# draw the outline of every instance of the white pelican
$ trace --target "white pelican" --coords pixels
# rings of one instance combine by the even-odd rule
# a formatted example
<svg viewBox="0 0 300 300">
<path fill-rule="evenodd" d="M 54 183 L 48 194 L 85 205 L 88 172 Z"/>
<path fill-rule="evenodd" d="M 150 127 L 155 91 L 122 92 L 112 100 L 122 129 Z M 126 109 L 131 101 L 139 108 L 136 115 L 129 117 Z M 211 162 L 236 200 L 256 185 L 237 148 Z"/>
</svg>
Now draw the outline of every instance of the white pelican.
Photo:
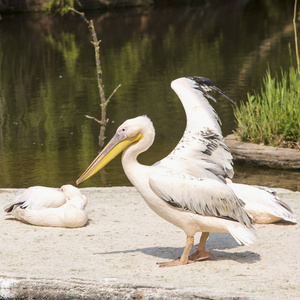
<svg viewBox="0 0 300 300">
<path fill-rule="evenodd" d="M 179 97 L 184 107 L 187 118 L 187 127 L 181 140 L 173 152 L 159 163 L 197 177 L 220 178 L 223 182 L 226 177 L 226 183 L 231 187 L 238 198 L 243 200 L 246 204 L 244 208 L 253 219 L 255 223 L 268 224 L 283 220 L 296 224 L 296 218 L 291 208 L 277 197 L 275 193 L 268 188 L 237 184 L 228 179 L 227 177 L 232 178 L 234 173 L 232 165 L 232 157 L 224 141 L 221 130 L 219 125 L 220 121 L 216 113 L 204 97 L 198 99 L 193 89 L 188 89 L 184 80 L 179 79 L 172 82 L 172 87 Z M 207 79 L 194 77 L 193 80 L 199 83 L 205 96 L 215 101 L 213 97 L 206 92 L 212 89 L 218 91 L 230 100 L 225 94 L 214 86 L 214 83 Z"/>
<path fill-rule="evenodd" d="M 71 185 L 63 185 L 60 189 L 38 186 L 34 186 L 27 189 L 15 198 L 13 202 L 8 205 L 4 208 L 5 212 L 24 222 L 39 226 L 62 227 L 81 227 L 85 225 L 88 219 L 88 215 L 85 209 L 87 202 L 86 197 L 81 193 L 79 189 Z"/>
<path fill-rule="evenodd" d="M 142 116 L 125 121 L 117 130 L 116 134 L 77 181 L 78 184 L 90 177 L 101 169 L 122 151 L 122 165 L 128 178 L 141 194 L 148 205 L 152 209 L 160 216 L 183 230 L 187 236 L 186 246 L 180 259 L 160 264 L 160 266 L 170 266 L 186 264 L 207 258 L 212 255 L 204 250 L 209 232 L 230 232 L 238 243 L 249 245 L 255 241 L 256 237 L 251 218 L 243 208 L 244 204 L 226 184 L 225 177 L 234 175 L 231 163 L 232 157 L 224 142 L 216 113 L 210 105 L 206 97 L 213 99 L 207 92 L 213 90 L 218 91 L 229 99 L 223 92 L 219 90 L 210 79 L 199 77 L 178 78 L 172 82 L 171 86 L 180 98 L 187 115 L 187 126 L 183 136 L 176 148 L 165 158 L 152 166 L 141 165 L 137 160 L 137 156 L 148 149 L 154 141 L 155 131 L 151 121 L 148 117 Z M 194 243 L 194 236 L 196 232 L 202 232 L 200 242 L 196 253 L 189 257 L 189 255 Z"/>
<path fill-rule="evenodd" d="M 268 224 L 280 221 L 284 221 L 293 223 L 297 223 L 293 210 L 284 202 L 277 197 L 276 191 L 272 189 L 267 187 L 255 186 L 249 186 L 249 185 L 233 183 L 230 179 L 227 178 L 226 181 L 228 185 L 232 188 L 237 197 L 241 199 L 246 203 L 244 208 L 251 217 L 256 224 Z"/>
</svg>

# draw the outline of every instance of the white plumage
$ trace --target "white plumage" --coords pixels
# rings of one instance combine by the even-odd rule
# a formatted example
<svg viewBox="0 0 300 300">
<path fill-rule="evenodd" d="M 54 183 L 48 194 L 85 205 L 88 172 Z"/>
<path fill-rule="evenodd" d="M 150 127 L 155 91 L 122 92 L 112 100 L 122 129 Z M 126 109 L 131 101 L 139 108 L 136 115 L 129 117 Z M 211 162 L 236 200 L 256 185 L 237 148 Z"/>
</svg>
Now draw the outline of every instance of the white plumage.
<svg viewBox="0 0 300 300">
<path fill-rule="evenodd" d="M 207 177 L 216 179 L 216 177 L 229 185 L 236 195 L 246 203 L 244 208 L 250 215 L 253 219 L 255 223 L 267 224 L 277 222 L 282 220 L 287 222 L 296 223 L 296 219 L 293 210 L 285 203 L 279 199 L 275 192 L 269 188 L 258 187 L 233 183 L 229 178 L 233 177 L 234 173 L 232 165 L 232 156 L 224 141 L 220 126 L 220 120 L 215 111 L 211 106 L 206 98 L 215 99 L 206 92 L 211 90 L 215 90 L 222 94 L 230 100 L 222 91 L 215 87 L 213 82 L 205 78 L 192 77 L 189 81 L 184 78 L 180 78 L 172 82 L 171 86 L 178 95 L 184 107 L 187 118 L 187 125 L 184 134 L 182 138 L 171 154 L 159 162 L 162 164 L 197 177 Z"/>
<path fill-rule="evenodd" d="M 274 190 L 270 188 L 258 186 L 249 186 L 249 185 L 233 183 L 230 179 L 226 179 L 227 185 L 232 188 L 234 192 L 237 196 L 245 202 L 245 209 L 252 218 L 255 223 L 260 224 L 268 224 L 280 221 L 284 221 L 293 223 L 297 223 L 293 210 L 284 202 L 281 200 L 279 198 Z"/>
<path fill-rule="evenodd" d="M 189 263 L 209 257 L 211 254 L 205 251 L 205 245 L 209 232 L 230 232 L 237 242 L 248 245 L 254 242 L 256 237 L 251 218 L 244 209 L 244 204 L 226 184 L 225 177 L 232 176 L 233 172 L 231 162 L 232 158 L 224 141 L 219 124 L 219 118 L 205 97 L 212 98 L 207 91 L 215 90 L 224 95 L 214 84 L 211 80 L 200 77 L 191 77 L 187 78 L 180 78 L 172 82 L 172 87 L 179 97 L 187 114 L 187 126 L 182 138 L 170 155 L 152 166 L 141 165 L 137 160 L 137 156 L 148 149 L 153 143 L 155 132 L 152 123 L 148 117 L 142 116 L 125 121 L 117 130 L 116 134 L 77 181 L 78 184 L 96 173 L 122 151 L 122 165 L 128 178 L 141 194 L 148 205 L 160 216 L 183 230 L 187 236 L 186 246 L 180 259 L 169 263 L 164 263 L 160 266 L 169 266 Z M 194 236 L 196 232 L 203 232 L 197 252 L 189 257 L 189 254 L 194 242 Z"/>
<path fill-rule="evenodd" d="M 165 164 L 194 176 L 199 177 L 203 176 L 216 179 L 216 177 L 227 183 L 237 196 L 245 202 L 245 209 L 251 216 L 255 223 L 268 224 L 283 220 L 292 223 L 296 223 L 296 219 L 293 210 L 285 203 L 279 199 L 275 192 L 270 189 L 246 185 L 237 184 L 228 179 L 233 177 L 234 173 L 232 165 L 232 156 L 228 148 L 225 143 L 220 126 L 220 120 L 215 111 L 211 106 L 206 98 L 214 99 L 207 91 L 214 90 L 222 94 L 230 100 L 222 91 L 215 87 L 213 82 L 206 78 L 192 77 L 189 81 L 184 78 L 180 78 L 172 82 L 171 86 L 180 98 L 186 113 L 187 119 L 187 125 L 183 137 L 172 153 L 159 163 Z"/>
<path fill-rule="evenodd" d="M 146 115 L 125 121 L 117 130 L 116 134 L 77 181 L 77 184 L 92 176 L 101 169 L 122 151 L 122 164 L 127 177 L 140 193 L 150 208 L 163 218 L 183 230 L 187 236 L 186 246 L 180 259 L 170 262 L 159 264 L 163 266 L 170 266 L 184 264 L 208 258 L 212 255 L 204 250 L 210 232 L 229 232 L 238 243 L 248 245 L 254 242 L 256 238 L 250 214 L 256 219 L 263 222 L 267 220 L 261 217 L 267 216 L 271 211 L 281 218 L 295 222 L 293 214 L 287 205 L 281 205 L 279 200 L 274 201 L 268 192 L 256 187 L 235 184 L 225 180 L 233 176 L 232 157 L 224 141 L 221 130 L 219 118 L 207 99 L 214 99 L 208 92 L 213 90 L 219 92 L 231 101 L 210 79 L 199 77 L 186 77 L 174 80 L 170 85 L 180 98 L 187 116 L 187 124 L 183 136 L 173 151 L 166 157 L 152 166 L 141 165 L 137 160 L 137 156 L 148 149 L 154 141 L 155 131 L 151 121 Z M 194 236 L 196 232 L 202 232 L 201 238 L 197 251 L 189 257 L 194 241 Z M 260 217 L 254 210 L 259 211 Z"/>
<path fill-rule="evenodd" d="M 81 193 L 79 189 L 71 185 L 63 185 L 60 189 L 38 186 L 34 186 L 27 189 L 15 198 L 12 203 L 8 204 L 4 209 L 5 212 L 24 222 L 39 226 L 60 227 L 80 227 L 85 225 L 88 219 L 88 215 L 85 209 L 87 202 L 86 197 Z"/>
<path fill-rule="evenodd" d="M 209 103 L 206 97 L 215 100 L 208 92 L 212 90 L 217 91 L 232 101 L 229 97 L 225 95 L 222 91 L 215 87 L 214 82 L 206 78 L 200 77 L 190 77 L 188 78 L 180 78 L 173 81 L 170 85 L 179 97 L 183 105 L 187 118 L 187 124 L 183 136 L 176 147 L 167 157 L 159 162 L 163 165 L 170 166 L 175 169 L 186 172 L 197 177 L 207 177 L 221 180 L 225 183 L 225 177 L 232 177 L 234 173 L 232 165 L 232 156 L 224 141 L 220 126 L 220 120 L 215 111 Z"/>
</svg>

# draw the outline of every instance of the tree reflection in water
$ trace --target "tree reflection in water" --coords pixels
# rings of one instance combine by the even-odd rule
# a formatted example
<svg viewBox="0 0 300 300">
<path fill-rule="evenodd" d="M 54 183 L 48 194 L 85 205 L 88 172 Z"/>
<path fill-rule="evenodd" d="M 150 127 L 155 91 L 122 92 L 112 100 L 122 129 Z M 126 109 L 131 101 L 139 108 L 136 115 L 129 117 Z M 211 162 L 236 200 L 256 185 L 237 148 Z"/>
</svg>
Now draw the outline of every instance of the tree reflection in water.
<svg viewBox="0 0 300 300">
<path fill-rule="evenodd" d="M 173 79 L 184 76 L 197 75 L 211 78 L 227 94 L 237 102 L 246 99 L 246 93 L 253 89 L 259 90 L 268 63 L 275 72 L 290 65 L 288 44 L 293 41 L 292 17 L 293 13 L 293 1 L 237 1 L 205 1 L 200 4 L 167 6 L 86 13 L 87 18 L 94 20 L 97 36 L 101 40 L 103 79 L 106 91 L 111 92 L 120 82 L 122 86 L 114 96 L 106 112 L 110 121 L 105 135 L 110 138 L 116 129 L 125 119 L 146 114 L 153 120 L 156 131 L 155 145 L 140 159 L 144 163 L 151 164 L 168 154 L 180 139 L 185 127 L 184 110 L 169 84 Z M 100 111 L 93 48 L 87 41 L 91 34 L 85 23 L 78 21 L 78 16 L 53 17 L 36 14 L 21 14 L 17 15 L 2 15 L 0 47 L 0 164 L 0 187 L 26 187 L 34 185 L 60 186 L 75 181 L 91 162 L 98 150 L 99 125 L 86 119 L 85 115 L 95 116 Z M 265 170 L 236 166 L 235 180 L 263 185 L 289 187 L 289 178 L 299 178 L 299 172 L 288 172 L 281 176 L 279 171 L 271 171 L 271 180 L 258 174 L 266 174 Z M 107 186 L 129 185 L 118 159 L 105 168 Z M 215 107 L 222 120 L 224 136 L 230 133 L 235 126 L 232 106 L 221 99 Z M 104 186 L 99 176 L 94 176 L 83 186 Z"/>
</svg>

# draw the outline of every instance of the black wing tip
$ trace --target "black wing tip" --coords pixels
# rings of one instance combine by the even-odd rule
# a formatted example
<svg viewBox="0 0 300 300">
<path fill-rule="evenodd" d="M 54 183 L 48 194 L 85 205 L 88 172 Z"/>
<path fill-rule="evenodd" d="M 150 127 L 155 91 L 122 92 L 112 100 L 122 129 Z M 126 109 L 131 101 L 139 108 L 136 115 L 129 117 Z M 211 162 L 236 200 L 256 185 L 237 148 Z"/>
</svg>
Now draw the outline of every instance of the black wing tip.
<svg viewBox="0 0 300 300">
<path fill-rule="evenodd" d="M 218 88 L 216 86 L 215 82 L 208 78 L 197 76 L 191 76 L 186 78 L 193 80 L 206 95 L 216 102 L 218 102 L 212 96 L 207 94 L 207 89 L 206 91 L 205 87 L 210 89 L 216 91 L 225 97 L 231 102 L 234 104 L 236 103 L 227 95 L 221 90 Z"/>
<path fill-rule="evenodd" d="M 212 87 L 210 86 L 215 86 L 215 82 L 208 78 L 197 76 L 189 76 L 191 77 L 187 77 L 187 78 L 192 80 L 196 82 L 199 85 L 204 85 L 208 86 Z"/>
<path fill-rule="evenodd" d="M 18 206 L 24 209 L 25 208 L 27 207 L 22 207 L 22 206 L 25 202 L 26 201 L 21 201 L 23 202 L 14 203 L 5 207 L 4 208 L 4 212 L 9 213 L 10 213 L 16 208 L 14 207 L 18 207 Z"/>
<path fill-rule="evenodd" d="M 9 205 L 11 206 L 7 207 L 4 208 L 4 212 L 9 213 L 13 210 L 14 206 L 15 205 Z"/>
</svg>

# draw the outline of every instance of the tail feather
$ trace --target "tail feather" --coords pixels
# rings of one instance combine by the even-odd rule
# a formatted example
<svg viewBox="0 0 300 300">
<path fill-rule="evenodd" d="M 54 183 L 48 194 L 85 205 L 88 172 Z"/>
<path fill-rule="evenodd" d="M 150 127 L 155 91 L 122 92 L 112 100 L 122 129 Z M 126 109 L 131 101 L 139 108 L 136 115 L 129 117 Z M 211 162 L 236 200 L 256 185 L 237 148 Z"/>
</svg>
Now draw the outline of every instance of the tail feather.
<svg viewBox="0 0 300 300">
<path fill-rule="evenodd" d="M 248 246 L 253 243 L 257 240 L 257 236 L 254 227 L 248 228 L 240 226 L 233 226 L 228 228 L 229 232 L 240 245 L 243 244 L 247 246 Z"/>
<path fill-rule="evenodd" d="M 289 205 L 278 198 L 277 201 L 284 209 L 286 209 L 287 212 L 285 212 L 288 216 L 288 220 L 294 223 L 296 223 L 296 219 L 294 213 L 294 212 Z M 286 213 L 288 212 L 291 214 Z"/>
</svg>

